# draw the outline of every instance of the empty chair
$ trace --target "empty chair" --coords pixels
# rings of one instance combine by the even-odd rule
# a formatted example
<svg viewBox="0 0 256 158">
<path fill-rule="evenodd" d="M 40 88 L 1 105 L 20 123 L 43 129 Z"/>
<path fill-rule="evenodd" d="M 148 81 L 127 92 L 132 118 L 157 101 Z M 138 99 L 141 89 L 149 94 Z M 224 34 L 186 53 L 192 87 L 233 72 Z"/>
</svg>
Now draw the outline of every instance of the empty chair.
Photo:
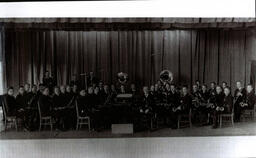
<svg viewBox="0 0 256 158">
<path fill-rule="evenodd" d="M 231 123 L 234 128 L 234 108 L 232 108 L 232 112 L 230 113 L 224 114 L 220 114 L 219 117 L 219 125 L 221 129 L 223 123 Z"/>
<path fill-rule="evenodd" d="M 179 114 L 178 117 L 178 127 L 177 125 L 178 129 L 182 127 L 186 127 L 188 124 L 191 129 L 192 125 L 192 110 L 190 109 L 188 114 Z"/>
<path fill-rule="evenodd" d="M 4 119 L 4 126 L 5 126 L 4 130 L 6 131 L 6 130 L 9 124 L 10 125 L 14 125 L 17 132 L 18 129 L 17 124 L 17 117 L 13 115 L 8 115 L 7 113 L 6 106 L 7 102 L 6 104 L 6 99 L 3 99 L 2 102 L 3 111 Z"/>
<path fill-rule="evenodd" d="M 88 125 L 88 129 L 90 132 L 90 117 L 88 116 L 80 116 L 79 109 L 77 102 L 76 100 L 75 104 L 76 108 L 77 120 L 76 130 L 79 130 L 77 129 L 81 128 L 82 125 Z"/>
<path fill-rule="evenodd" d="M 49 116 L 42 115 L 40 102 L 38 100 L 38 104 L 39 116 L 39 122 L 40 120 L 39 125 L 39 131 L 41 131 L 42 126 L 50 126 L 52 132 L 53 125 L 52 118 L 52 116 L 48 115 Z"/>
<path fill-rule="evenodd" d="M 251 119 L 249 120 L 254 120 L 255 114 L 255 104 L 253 108 L 254 109 L 246 109 L 242 112 L 241 116 L 241 120 L 246 120 Z"/>
</svg>

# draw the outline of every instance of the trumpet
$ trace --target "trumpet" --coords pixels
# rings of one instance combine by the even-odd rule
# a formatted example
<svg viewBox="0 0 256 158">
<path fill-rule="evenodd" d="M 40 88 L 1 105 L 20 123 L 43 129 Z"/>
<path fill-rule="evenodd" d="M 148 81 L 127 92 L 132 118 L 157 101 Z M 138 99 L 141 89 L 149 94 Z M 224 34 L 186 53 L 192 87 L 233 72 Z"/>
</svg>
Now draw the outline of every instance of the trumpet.
<svg viewBox="0 0 256 158">
<path fill-rule="evenodd" d="M 181 110 L 181 106 L 176 107 L 178 108 L 173 107 L 172 110 L 174 112 L 179 111 L 177 110 Z"/>
<path fill-rule="evenodd" d="M 243 102 L 241 102 L 240 105 L 242 107 L 248 106 L 248 104 Z"/>
</svg>

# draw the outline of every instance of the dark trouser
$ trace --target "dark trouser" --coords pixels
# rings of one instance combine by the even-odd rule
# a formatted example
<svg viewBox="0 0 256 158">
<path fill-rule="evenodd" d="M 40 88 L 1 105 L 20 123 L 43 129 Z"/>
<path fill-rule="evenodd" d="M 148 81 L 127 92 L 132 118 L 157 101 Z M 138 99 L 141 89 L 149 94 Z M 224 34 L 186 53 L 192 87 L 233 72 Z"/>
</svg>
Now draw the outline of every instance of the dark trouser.
<svg viewBox="0 0 256 158">
<path fill-rule="evenodd" d="M 240 103 L 236 103 L 235 105 L 234 103 L 234 120 L 235 122 L 239 122 L 240 121 L 240 117 L 243 109 L 240 105 Z"/>
<path fill-rule="evenodd" d="M 68 114 L 66 109 L 62 109 L 60 110 L 55 110 L 54 113 L 54 117 L 56 121 L 56 128 L 61 129 L 65 129 L 66 127 L 67 118 L 66 120 L 67 113 Z"/>
<path fill-rule="evenodd" d="M 77 118 L 76 109 L 74 108 L 67 108 L 69 109 L 65 109 L 65 113 L 63 114 L 65 114 L 63 118 L 64 124 L 64 126 L 66 130 L 71 129 L 76 129 L 76 122 Z"/>
<path fill-rule="evenodd" d="M 39 122 L 39 118 L 38 111 L 37 109 L 29 109 L 26 111 L 25 124 L 28 129 L 28 130 L 32 131 L 38 129 Z"/>
</svg>

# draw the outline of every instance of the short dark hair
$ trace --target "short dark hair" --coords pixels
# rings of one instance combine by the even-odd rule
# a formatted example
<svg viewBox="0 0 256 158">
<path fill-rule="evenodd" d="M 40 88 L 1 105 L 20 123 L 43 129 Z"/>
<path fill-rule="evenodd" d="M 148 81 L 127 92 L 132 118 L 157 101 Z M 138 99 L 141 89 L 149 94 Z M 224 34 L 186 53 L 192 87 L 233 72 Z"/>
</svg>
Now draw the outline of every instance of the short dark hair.
<svg viewBox="0 0 256 158">
<path fill-rule="evenodd" d="M 216 82 L 212 81 L 214 82 L 211 82 L 212 85 L 212 83 L 216 85 Z"/>
<path fill-rule="evenodd" d="M 188 88 L 188 85 L 183 85 L 182 88 Z"/>
<path fill-rule="evenodd" d="M 227 84 L 227 82 L 223 81 L 222 84 L 224 83 Z"/>
<path fill-rule="evenodd" d="M 202 86 L 207 87 L 207 84 L 202 84 Z"/>
</svg>

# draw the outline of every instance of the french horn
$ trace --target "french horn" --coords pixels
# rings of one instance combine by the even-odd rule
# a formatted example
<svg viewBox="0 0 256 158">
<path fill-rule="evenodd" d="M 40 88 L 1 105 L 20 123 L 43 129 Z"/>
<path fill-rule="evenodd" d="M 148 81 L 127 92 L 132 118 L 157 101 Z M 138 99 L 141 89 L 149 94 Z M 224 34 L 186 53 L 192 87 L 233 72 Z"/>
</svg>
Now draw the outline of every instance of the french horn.
<svg viewBox="0 0 256 158">
<path fill-rule="evenodd" d="M 123 72 L 119 72 L 117 75 L 118 81 L 119 83 L 124 84 L 128 81 L 128 74 Z"/>
<path fill-rule="evenodd" d="M 173 78 L 173 73 L 171 71 L 167 70 L 163 70 L 162 72 L 161 70 L 160 77 L 160 81 L 164 83 L 168 82 L 172 82 Z"/>
</svg>

